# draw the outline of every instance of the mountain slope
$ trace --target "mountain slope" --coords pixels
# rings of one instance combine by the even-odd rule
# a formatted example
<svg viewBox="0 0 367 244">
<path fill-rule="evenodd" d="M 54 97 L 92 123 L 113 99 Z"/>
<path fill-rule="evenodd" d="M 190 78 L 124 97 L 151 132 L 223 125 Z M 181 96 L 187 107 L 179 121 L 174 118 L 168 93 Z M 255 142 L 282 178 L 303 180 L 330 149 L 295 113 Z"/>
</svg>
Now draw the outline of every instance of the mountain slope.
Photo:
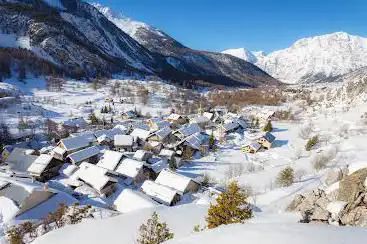
<svg viewBox="0 0 367 244">
<path fill-rule="evenodd" d="M 165 33 L 153 27 L 141 22 L 135 21 L 113 12 L 110 8 L 97 4 L 93 4 L 96 8 L 108 18 L 112 22 L 122 30 L 127 33 L 138 42 L 152 52 L 165 56 L 166 61 L 174 67 L 182 72 L 193 75 L 199 79 L 210 80 L 217 84 L 224 81 L 228 84 L 236 80 L 248 85 L 273 84 L 279 84 L 279 82 L 271 77 L 264 71 L 252 64 L 232 56 L 219 53 L 208 52 L 195 50 L 186 47 Z"/>
<path fill-rule="evenodd" d="M 269 54 L 250 52 L 244 49 L 229 49 L 222 52 L 230 54 L 248 61 L 252 62 L 263 69 L 271 75 L 276 78 L 287 83 L 315 82 L 347 73 L 362 67 L 367 66 L 367 38 L 350 35 L 344 32 L 338 32 L 330 34 L 300 39 L 288 48 L 273 52 Z"/>
</svg>

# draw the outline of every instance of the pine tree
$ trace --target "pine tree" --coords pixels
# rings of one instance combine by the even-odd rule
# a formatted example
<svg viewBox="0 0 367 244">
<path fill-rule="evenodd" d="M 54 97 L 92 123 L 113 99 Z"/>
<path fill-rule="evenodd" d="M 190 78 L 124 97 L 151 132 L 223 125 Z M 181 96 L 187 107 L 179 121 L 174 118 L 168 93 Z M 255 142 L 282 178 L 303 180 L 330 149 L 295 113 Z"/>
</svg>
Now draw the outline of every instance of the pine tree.
<svg viewBox="0 0 367 244">
<path fill-rule="evenodd" d="M 166 223 L 163 222 L 163 223 L 159 221 L 158 213 L 154 212 L 153 213 L 150 219 L 148 219 L 146 224 L 142 224 L 139 229 L 139 238 L 137 239 L 137 243 L 140 244 L 157 244 L 165 242 L 165 241 L 173 238 L 174 234 L 170 232 L 169 228 L 168 228 Z"/>
<path fill-rule="evenodd" d="M 252 211 L 249 207 L 249 205 L 247 202 L 247 197 L 241 190 L 236 182 L 231 182 L 226 191 L 220 194 L 216 200 L 216 205 L 210 205 L 206 219 L 209 229 L 215 228 L 221 225 L 233 224 L 234 223 L 243 223 L 247 219 L 252 218 Z"/>
<path fill-rule="evenodd" d="M 258 128 L 260 125 L 259 120 L 257 117 L 255 120 L 255 125 L 254 123 L 255 128 Z"/>
<path fill-rule="evenodd" d="M 92 113 L 89 115 L 89 119 L 91 122 L 91 124 L 98 124 L 99 120 L 98 119 L 94 113 Z"/>
<path fill-rule="evenodd" d="M 169 161 L 169 166 L 168 164 L 169 169 L 173 170 L 171 171 L 176 171 L 177 169 L 176 161 L 174 157 Z"/>
<path fill-rule="evenodd" d="M 288 167 L 280 171 L 276 181 L 277 185 L 282 187 L 286 187 L 292 185 L 294 181 L 294 170 L 290 167 Z"/>
<path fill-rule="evenodd" d="M 273 129 L 272 124 L 270 120 L 268 120 L 268 121 L 264 128 L 263 129 L 264 132 L 271 132 Z"/>
<path fill-rule="evenodd" d="M 209 145 L 210 149 L 214 149 L 215 147 L 215 139 L 213 133 L 214 132 L 212 132 L 209 138 Z"/>
</svg>

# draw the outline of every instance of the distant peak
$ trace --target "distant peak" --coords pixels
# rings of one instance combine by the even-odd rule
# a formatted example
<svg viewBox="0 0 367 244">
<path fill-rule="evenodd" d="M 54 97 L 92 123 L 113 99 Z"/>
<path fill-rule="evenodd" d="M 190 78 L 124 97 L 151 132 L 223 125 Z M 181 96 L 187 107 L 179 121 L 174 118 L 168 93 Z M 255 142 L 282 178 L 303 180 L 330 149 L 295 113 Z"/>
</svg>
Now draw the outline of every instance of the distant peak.
<svg viewBox="0 0 367 244">
<path fill-rule="evenodd" d="M 118 18 L 124 18 L 124 15 L 123 17 L 122 13 L 112 10 L 111 8 L 98 3 L 92 3 L 90 4 L 96 8 L 96 9 L 107 17 Z"/>
</svg>

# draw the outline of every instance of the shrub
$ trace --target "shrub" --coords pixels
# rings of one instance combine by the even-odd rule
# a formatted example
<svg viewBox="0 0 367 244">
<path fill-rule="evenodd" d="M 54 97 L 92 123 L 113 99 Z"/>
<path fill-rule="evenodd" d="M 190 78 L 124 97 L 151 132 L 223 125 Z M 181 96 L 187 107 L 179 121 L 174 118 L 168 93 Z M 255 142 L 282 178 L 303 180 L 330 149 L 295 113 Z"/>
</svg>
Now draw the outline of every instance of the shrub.
<svg viewBox="0 0 367 244">
<path fill-rule="evenodd" d="M 314 136 L 308 140 L 305 147 L 306 151 L 310 151 L 319 141 L 319 139 L 317 135 L 315 136 Z"/>
<path fill-rule="evenodd" d="M 276 182 L 278 186 L 285 187 L 292 185 L 294 181 L 294 170 L 290 167 L 288 167 L 279 172 Z"/>
<path fill-rule="evenodd" d="M 221 225 L 224 225 L 238 223 L 242 223 L 246 220 L 252 217 L 252 211 L 249 206 L 247 202 L 247 195 L 243 193 L 237 183 L 238 182 L 231 182 L 226 191 L 220 194 L 216 200 L 216 205 L 210 205 L 206 219 L 209 229 L 215 228 Z"/>
<path fill-rule="evenodd" d="M 268 121 L 264 128 L 263 129 L 264 132 L 271 132 L 273 129 L 272 124 L 270 120 L 268 120 Z"/>
<path fill-rule="evenodd" d="M 12 227 L 6 232 L 9 243 L 10 244 L 23 244 L 23 236 L 21 232 L 20 228 L 19 228 L 15 226 L 13 227 Z"/>
<path fill-rule="evenodd" d="M 157 213 L 155 212 L 154 211 L 150 219 L 148 219 L 146 224 L 142 224 L 139 229 L 139 238 L 137 239 L 137 243 L 142 244 L 157 244 L 165 242 L 165 241 L 173 238 L 174 234 L 170 232 L 169 228 L 168 228 L 166 223 L 162 222 L 164 223 L 159 222 L 159 218 Z"/>
</svg>

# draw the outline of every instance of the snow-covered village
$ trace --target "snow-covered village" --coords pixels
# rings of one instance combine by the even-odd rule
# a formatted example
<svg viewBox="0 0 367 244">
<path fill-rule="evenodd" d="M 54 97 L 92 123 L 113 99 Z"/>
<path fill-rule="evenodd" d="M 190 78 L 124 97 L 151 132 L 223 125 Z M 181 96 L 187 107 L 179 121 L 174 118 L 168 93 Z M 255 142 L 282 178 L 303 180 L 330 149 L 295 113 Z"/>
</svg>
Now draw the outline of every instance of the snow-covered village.
<svg viewBox="0 0 367 244">
<path fill-rule="evenodd" d="M 159 29 L 115 13 L 109 8 L 96 3 L 91 4 L 77 0 L 0 1 L 0 243 L 8 244 L 107 243 L 132 243 L 147 244 L 170 243 L 264 243 L 335 244 L 363 242 L 367 237 L 367 58 L 367 39 L 340 32 L 300 40 L 290 47 L 267 55 L 242 49 L 229 49 L 219 53 L 193 50 L 182 45 Z M 22 27 L 20 31 L 11 31 L 15 22 Z M 70 36 L 71 28 L 84 37 Z M 318 65 L 305 64 L 307 58 Z M 53 22 L 65 31 L 54 29 Z"/>
</svg>

